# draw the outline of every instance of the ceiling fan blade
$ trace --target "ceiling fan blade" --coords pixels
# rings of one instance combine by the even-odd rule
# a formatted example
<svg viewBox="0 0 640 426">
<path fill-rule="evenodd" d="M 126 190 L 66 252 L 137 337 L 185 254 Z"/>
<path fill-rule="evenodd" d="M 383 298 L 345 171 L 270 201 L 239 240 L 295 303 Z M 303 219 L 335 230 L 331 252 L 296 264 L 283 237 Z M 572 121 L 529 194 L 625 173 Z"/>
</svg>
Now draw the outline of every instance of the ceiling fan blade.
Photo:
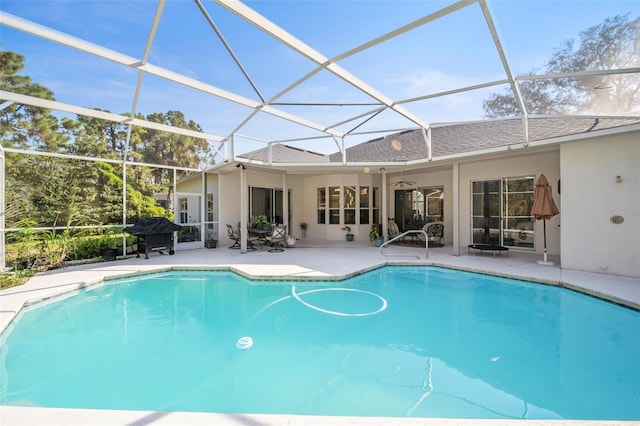
<svg viewBox="0 0 640 426">
<path fill-rule="evenodd" d="M 401 179 L 396 182 L 392 184 L 396 187 L 404 188 L 406 186 L 412 186 L 416 184 L 416 182 L 414 181 L 409 181 L 402 179 Z"/>
</svg>

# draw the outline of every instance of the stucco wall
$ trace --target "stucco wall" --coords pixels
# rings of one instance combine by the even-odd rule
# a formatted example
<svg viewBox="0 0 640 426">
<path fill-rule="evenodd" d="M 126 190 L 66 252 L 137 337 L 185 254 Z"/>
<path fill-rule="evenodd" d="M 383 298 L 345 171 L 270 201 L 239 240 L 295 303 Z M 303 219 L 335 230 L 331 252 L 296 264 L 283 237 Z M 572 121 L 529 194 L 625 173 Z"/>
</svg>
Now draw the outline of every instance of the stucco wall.
<svg viewBox="0 0 640 426">
<path fill-rule="evenodd" d="M 595 139 L 587 142 L 565 144 L 561 148 L 561 162 L 562 172 L 561 189 L 563 201 L 562 252 L 562 268 L 611 273 L 621 275 L 640 276 L 640 172 L 640 145 L 637 134 Z M 621 215 L 624 219 L 623 224 L 612 224 L 610 218 L 614 215 Z M 616 183 L 616 176 L 622 177 L 622 183 Z"/>
<path fill-rule="evenodd" d="M 556 255 L 560 253 L 560 223 L 562 217 L 566 217 L 563 208 L 565 201 L 557 192 L 557 182 L 560 177 L 560 158 L 558 150 L 554 150 L 537 153 L 529 153 L 521 150 L 517 156 L 495 159 L 487 159 L 460 164 L 460 203 L 459 208 L 460 216 L 459 220 L 460 226 L 460 247 L 466 250 L 466 246 L 471 243 L 471 181 L 478 180 L 498 179 L 506 177 L 533 176 L 537 178 L 540 174 L 544 174 L 553 188 L 553 197 L 561 213 L 546 222 L 547 238 L 547 253 Z M 535 221 L 535 251 L 543 254 L 543 227 L 541 222 Z"/>
</svg>

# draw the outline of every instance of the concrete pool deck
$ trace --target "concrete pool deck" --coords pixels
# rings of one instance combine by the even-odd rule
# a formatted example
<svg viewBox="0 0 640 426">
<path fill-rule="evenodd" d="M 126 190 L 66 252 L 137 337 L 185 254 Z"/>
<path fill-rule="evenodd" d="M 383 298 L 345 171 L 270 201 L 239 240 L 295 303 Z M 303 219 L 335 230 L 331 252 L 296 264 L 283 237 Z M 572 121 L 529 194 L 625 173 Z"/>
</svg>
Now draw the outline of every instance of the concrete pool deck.
<svg viewBox="0 0 640 426">
<path fill-rule="evenodd" d="M 4 330 L 24 306 L 81 288 L 101 283 L 105 279 L 173 269 L 230 269 L 248 277 L 290 279 L 341 279 L 387 264 L 419 264 L 440 266 L 516 278 L 566 287 L 636 309 L 640 309 L 640 278 L 626 277 L 566 270 L 557 266 L 559 260 L 550 255 L 549 260 L 556 262 L 555 266 L 541 265 L 535 262 L 542 256 L 536 254 L 511 251 L 508 256 L 494 256 L 489 253 L 472 255 L 463 249 L 460 256 L 453 256 L 450 247 L 430 248 L 426 260 L 424 247 L 392 246 L 384 250 L 390 257 L 383 256 L 377 248 L 367 242 L 337 242 L 306 239 L 298 241 L 295 246 L 280 253 L 270 253 L 266 250 L 244 253 L 224 247 L 179 251 L 174 256 L 152 253 L 149 259 L 132 257 L 113 262 L 97 263 L 67 267 L 38 274 L 30 279 L 25 285 L 0 291 L 0 330 Z M 232 425 L 309 425 L 340 424 L 359 425 L 396 424 L 400 425 L 435 424 L 520 424 L 525 421 L 529 424 L 585 424 L 585 421 L 481 420 L 404 418 L 328 417 L 283 415 L 255 415 L 200 413 L 177 413 L 101 410 L 81 410 L 50 408 L 0 406 L 0 424 L 5 425 L 46 425 L 51 424 L 82 425 L 173 425 L 227 424 Z M 597 421 L 590 424 L 640 424 L 640 422 L 611 422 Z"/>
</svg>

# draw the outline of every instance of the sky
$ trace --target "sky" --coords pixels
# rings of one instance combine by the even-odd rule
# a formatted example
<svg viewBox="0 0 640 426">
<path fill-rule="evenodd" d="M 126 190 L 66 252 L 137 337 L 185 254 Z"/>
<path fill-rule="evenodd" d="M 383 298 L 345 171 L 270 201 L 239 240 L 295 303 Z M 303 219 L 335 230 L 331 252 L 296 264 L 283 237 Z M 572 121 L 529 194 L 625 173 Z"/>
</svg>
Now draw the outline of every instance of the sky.
<svg viewBox="0 0 640 426">
<path fill-rule="evenodd" d="M 375 137 L 377 131 L 418 127 L 404 117 L 386 110 L 367 121 L 376 101 L 329 71 L 322 71 L 278 97 L 283 90 L 316 68 L 316 64 L 270 37 L 210 0 L 201 2 L 252 81 L 245 78 L 195 3 L 188 0 L 167 0 L 147 62 L 261 103 L 261 98 L 281 103 L 273 108 L 343 131 L 373 132 L 344 139 L 347 146 Z M 475 3 L 338 62 L 340 66 L 394 102 L 506 78 L 505 71 L 479 5 Z M 329 59 L 449 5 L 452 1 L 350 0 L 245 1 L 246 5 Z M 24 75 L 52 90 L 60 102 L 123 113 L 132 111 L 138 71 L 2 25 L 0 29 L 0 47 L 26 56 Z M 629 13 L 632 18 L 640 16 L 640 2 L 607 0 L 557 1 L 488 0 L 488 6 L 513 73 L 517 75 L 543 69 L 545 63 L 564 41 L 578 38 L 580 32 L 618 14 Z M 143 55 L 158 3 L 150 0 L 53 0 L 1 0 L 1 11 L 138 59 Z M 264 147 L 252 138 L 269 141 L 319 136 L 318 132 L 261 112 L 248 121 L 252 110 L 152 75 L 144 75 L 136 111 L 144 115 L 178 109 L 208 133 L 227 138 L 233 131 L 239 135 L 236 153 Z M 483 119 L 482 100 L 492 93 L 504 93 L 506 85 L 403 104 L 404 109 L 428 124 Z M 324 154 L 337 151 L 340 141 L 327 138 L 289 143 Z M 368 105 L 320 106 L 294 106 L 289 103 L 335 103 Z"/>
</svg>

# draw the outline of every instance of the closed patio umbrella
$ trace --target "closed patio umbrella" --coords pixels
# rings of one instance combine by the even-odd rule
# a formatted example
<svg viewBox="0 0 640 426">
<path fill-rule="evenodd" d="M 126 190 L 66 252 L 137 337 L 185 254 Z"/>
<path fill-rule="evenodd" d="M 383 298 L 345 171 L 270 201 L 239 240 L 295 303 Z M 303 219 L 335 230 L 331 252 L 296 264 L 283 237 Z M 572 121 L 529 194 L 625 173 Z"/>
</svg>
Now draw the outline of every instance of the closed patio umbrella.
<svg viewBox="0 0 640 426">
<path fill-rule="evenodd" d="M 537 180 L 534 191 L 534 201 L 531 211 L 531 215 L 537 220 L 543 220 L 544 234 L 544 260 L 536 263 L 547 265 L 552 265 L 555 263 L 547 261 L 546 223 L 546 220 L 550 219 L 554 216 L 559 213 L 559 211 L 552 197 L 552 188 L 549 184 L 545 176 L 542 174 Z"/>
</svg>

